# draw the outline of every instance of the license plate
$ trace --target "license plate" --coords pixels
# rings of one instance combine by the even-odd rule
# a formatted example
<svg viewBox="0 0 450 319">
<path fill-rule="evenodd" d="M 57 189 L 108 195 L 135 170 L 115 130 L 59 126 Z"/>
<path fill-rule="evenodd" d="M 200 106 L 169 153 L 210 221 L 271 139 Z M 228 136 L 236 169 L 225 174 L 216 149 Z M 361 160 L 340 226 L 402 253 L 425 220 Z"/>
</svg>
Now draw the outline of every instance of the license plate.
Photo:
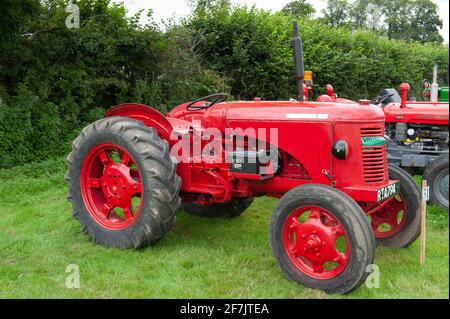
<svg viewBox="0 0 450 319">
<path fill-rule="evenodd" d="M 400 193 L 400 183 L 398 182 L 395 183 L 385 187 L 378 190 L 378 194 L 377 198 L 378 202 L 383 202 L 388 199 Z"/>
</svg>

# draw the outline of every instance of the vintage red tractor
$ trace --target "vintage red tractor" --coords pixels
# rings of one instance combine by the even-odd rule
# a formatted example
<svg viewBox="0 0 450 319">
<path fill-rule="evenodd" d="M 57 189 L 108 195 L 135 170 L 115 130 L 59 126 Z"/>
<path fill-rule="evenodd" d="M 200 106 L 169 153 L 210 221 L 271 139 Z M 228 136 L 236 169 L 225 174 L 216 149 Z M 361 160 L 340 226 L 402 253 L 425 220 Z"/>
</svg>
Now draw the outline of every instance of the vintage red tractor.
<svg viewBox="0 0 450 319">
<path fill-rule="evenodd" d="M 449 98 L 444 87 L 438 95 L 437 70 L 435 67 L 433 85 L 427 85 L 431 90 L 425 88 L 422 97 L 430 98 L 430 101 L 408 101 L 409 84 L 403 83 L 400 87 L 401 97 L 395 89 L 386 89 L 380 92 L 378 96 L 371 103 L 381 106 L 386 116 L 386 134 L 389 138 L 388 147 L 388 158 L 389 162 L 402 168 L 412 174 L 423 174 L 423 178 L 427 180 L 430 187 L 430 201 L 447 210 L 449 209 L 449 102 L 438 102 L 439 94 L 442 99 Z"/>
<path fill-rule="evenodd" d="M 73 150 L 67 159 L 68 169 L 66 176 L 74 216 L 81 223 L 83 231 L 91 236 L 95 243 L 123 249 L 139 248 L 154 244 L 166 234 L 175 222 L 175 214 L 181 202 L 189 213 L 209 217 L 235 217 L 243 213 L 257 196 L 271 196 L 280 199 L 270 221 L 270 241 L 275 259 L 288 278 L 306 286 L 334 293 L 349 293 L 364 282 L 374 262 L 376 243 L 395 248 L 408 246 L 418 238 L 420 230 L 420 191 L 411 176 L 395 166 L 388 166 L 384 135 L 385 119 L 382 109 L 367 105 L 338 102 L 308 102 L 303 99 L 303 68 L 302 45 L 296 24 L 294 44 L 299 93 L 298 101 L 262 101 L 256 98 L 252 101 L 226 102 L 226 94 L 217 94 L 178 106 L 166 116 L 147 106 L 135 104 L 122 104 L 108 111 L 105 117 L 83 129 L 80 135 L 73 143 Z"/>
</svg>

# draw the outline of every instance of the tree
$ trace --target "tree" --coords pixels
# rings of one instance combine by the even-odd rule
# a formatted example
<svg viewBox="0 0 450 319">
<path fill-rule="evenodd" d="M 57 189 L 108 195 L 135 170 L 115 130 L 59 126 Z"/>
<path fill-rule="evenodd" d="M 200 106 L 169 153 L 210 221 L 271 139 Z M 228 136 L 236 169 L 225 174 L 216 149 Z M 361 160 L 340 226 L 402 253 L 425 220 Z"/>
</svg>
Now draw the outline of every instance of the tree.
<svg viewBox="0 0 450 319">
<path fill-rule="evenodd" d="M 310 19 L 316 12 L 314 6 L 309 3 L 305 0 L 294 0 L 285 6 L 281 11 L 283 13 L 287 15 L 291 15 L 297 18 L 302 19 Z"/>
<path fill-rule="evenodd" d="M 408 41 L 417 41 L 423 43 L 427 42 L 438 43 L 442 43 L 443 39 L 439 32 L 442 27 L 442 21 L 439 17 L 437 4 L 430 0 L 357 0 L 354 4 L 350 6 L 349 15 L 352 26 L 356 29 L 361 28 L 372 28 L 380 32 L 385 35 L 390 39 L 396 39 Z M 369 20 L 377 17 L 375 16 L 381 13 L 377 24 Z M 372 8 L 375 14 L 370 12 Z"/>
<path fill-rule="evenodd" d="M 411 19 L 409 27 L 410 32 L 409 39 L 421 42 L 422 43 L 428 42 L 437 43 L 443 43 L 443 38 L 439 31 L 443 27 L 443 23 L 438 14 L 438 8 L 436 4 L 430 0 L 417 0 L 412 3 L 414 4 L 412 10 Z"/>
<path fill-rule="evenodd" d="M 364 28 L 366 25 L 366 19 L 367 21 L 366 12 L 367 8 L 370 0 L 356 0 L 354 4 L 350 7 L 349 11 L 349 15 L 352 26 L 356 29 Z"/>
<path fill-rule="evenodd" d="M 395 1 L 387 0 L 378 0 L 373 2 L 380 7 L 380 9 L 384 16 L 385 24 L 385 30 L 386 34 L 389 39 L 407 39 L 406 37 L 408 26 L 408 21 L 410 20 L 411 4 L 412 4 L 411 0 L 399 0 Z"/>
<path fill-rule="evenodd" d="M 188 0 L 188 4 L 192 10 L 193 14 L 199 16 L 205 16 L 208 12 L 221 10 L 230 8 L 231 4 L 231 0 Z"/>
<path fill-rule="evenodd" d="M 322 10 L 323 15 L 324 13 L 324 18 L 327 23 L 333 27 L 342 27 L 347 23 L 348 19 L 349 8 L 349 4 L 347 0 L 328 0 L 326 8 Z"/>
</svg>

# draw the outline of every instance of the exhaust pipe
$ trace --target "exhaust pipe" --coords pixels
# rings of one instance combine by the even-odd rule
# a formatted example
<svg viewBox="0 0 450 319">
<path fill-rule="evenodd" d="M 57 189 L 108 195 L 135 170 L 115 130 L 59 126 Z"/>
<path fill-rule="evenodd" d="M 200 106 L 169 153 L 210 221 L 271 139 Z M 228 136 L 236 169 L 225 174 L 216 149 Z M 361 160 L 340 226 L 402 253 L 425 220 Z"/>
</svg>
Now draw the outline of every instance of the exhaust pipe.
<svg viewBox="0 0 450 319">
<path fill-rule="evenodd" d="M 438 80 L 438 67 L 436 64 L 433 69 L 433 83 L 432 81 L 431 89 L 430 102 L 438 102 L 439 96 L 439 86 L 437 82 Z"/>
<path fill-rule="evenodd" d="M 302 41 L 299 34 L 299 28 L 298 23 L 296 20 L 294 23 L 294 36 L 293 40 L 294 58 L 295 67 L 296 71 L 297 86 L 298 98 L 300 102 L 304 101 L 303 85 L 304 81 L 304 69 L 303 52 Z"/>
</svg>

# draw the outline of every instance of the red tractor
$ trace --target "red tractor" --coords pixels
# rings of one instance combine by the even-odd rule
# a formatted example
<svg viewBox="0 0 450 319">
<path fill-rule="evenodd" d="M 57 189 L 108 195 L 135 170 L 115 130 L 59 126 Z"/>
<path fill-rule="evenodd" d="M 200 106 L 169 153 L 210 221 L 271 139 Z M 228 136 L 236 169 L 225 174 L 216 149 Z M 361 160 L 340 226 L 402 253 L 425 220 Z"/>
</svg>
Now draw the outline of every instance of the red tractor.
<svg viewBox="0 0 450 319">
<path fill-rule="evenodd" d="M 249 207 L 255 197 L 270 196 L 280 199 L 270 221 L 270 241 L 275 259 L 288 278 L 306 286 L 334 293 L 347 293 L 362 285 L 369 273 L 374 260 L 376 243 L 395 248 L 406 247 L 416 240 L 420 231 L 420 191 L 411 176 L 395 166 L 388 166 L 384 135 L 385 119 L 382 109 L 367 105 L 339 102 L 304 102 L 303 87 L 303 50 L 296 23 L 295 27 L 294 49 L 299 92 L 298 101 L 250 101 L 226 102 L 226 94 L 217 94 L 178 106 L 166 116 L 147 106 L 135 104 L 122 104 L 108 111 L 105 117 L 83 129 L 80 135 L 73 143 L 73 150 L 68 157 L 68 171 L 66 175 L 74 216 L 81 223 L 83 231 L 91 236 L 95 243 L 121 249 L 140 248 L 154 244 L 166 234 L 175 222 L 175 214 L 181 202 L 188 213 L 209 217 L 238 217 Z"/>
<path fill-rule="evenodd" d="M 433 89 L 429 92 L 421 95 L 431 97 L 430 101 L 419 102 L 415 101 L 408 101 L 409 84 L 404 83 L 400 86 L 401 96 L 393 89 L 386 89 L 379 93 L 378 97 L 374 99 L 371 103 L 381 106 L 386 116 L 386 134 L 389 139 L 388 146 L 388 158 L 389 162 L 406 170 L 411 174 L 423 174 L 423 178 L 427 180 L 430 187 L 430 202 L 436 204 L 447 210 L 449 209 L 449 102 L 438 102 L 437 68 L 435 68 L 433 85 L 428 85 Z"/>
</svg>

